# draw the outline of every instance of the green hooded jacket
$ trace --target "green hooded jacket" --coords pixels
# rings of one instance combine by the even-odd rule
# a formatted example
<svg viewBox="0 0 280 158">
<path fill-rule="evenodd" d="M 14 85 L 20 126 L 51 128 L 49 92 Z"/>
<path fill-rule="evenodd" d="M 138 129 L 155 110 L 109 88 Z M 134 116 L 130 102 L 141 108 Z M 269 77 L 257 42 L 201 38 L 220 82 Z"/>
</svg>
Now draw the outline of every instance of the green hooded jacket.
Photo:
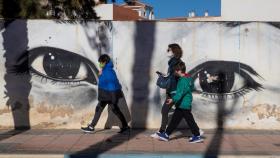
<svg viewBox="0 0 280 158">
<path fill-rule="evenodd" d="M 175 102 L 176 107 L 183 109 L 191 109 L 193 97 L 192 98 L 192 93 L 194 86 L 193 79 L 189 76 L 191 75 L 185 74 L 185 76 L 184 77 L 180 77 L 178 82 L 176 90 L 176 94 L 172 97 L 174 104 Z"/>
</svg>

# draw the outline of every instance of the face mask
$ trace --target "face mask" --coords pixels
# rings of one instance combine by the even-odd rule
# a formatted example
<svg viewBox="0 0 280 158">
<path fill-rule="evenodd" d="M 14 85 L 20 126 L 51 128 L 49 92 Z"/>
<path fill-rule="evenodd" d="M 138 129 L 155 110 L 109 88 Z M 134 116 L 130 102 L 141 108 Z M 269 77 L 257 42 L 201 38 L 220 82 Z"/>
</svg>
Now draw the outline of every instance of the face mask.
<svg viewBox="0 0 280 158">
<path fill-rule="evenodd" d="M 168 57 L 172 58 L 174 55 L 172 52 L 173 51 L 169 51 L 167 54 Z"/>
<path fill-rule="evenodd" d="M 101 69 L 104 68 L 105 64 L 103 63 L 99 63 L 99 66 Z"/>
</svg>

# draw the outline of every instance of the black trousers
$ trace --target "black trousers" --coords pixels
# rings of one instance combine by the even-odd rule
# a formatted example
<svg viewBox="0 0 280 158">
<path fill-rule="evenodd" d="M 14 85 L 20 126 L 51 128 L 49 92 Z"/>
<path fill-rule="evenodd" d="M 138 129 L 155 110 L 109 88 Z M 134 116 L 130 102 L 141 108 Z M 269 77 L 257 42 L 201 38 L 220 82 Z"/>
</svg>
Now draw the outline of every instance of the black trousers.
<svg viewBox="0 0 280 158">
<path fill-rule="evenodd" d="M 183 117 L 188 124 L 192 133 L 194 136 L 198 136 L 200 135 L 199 131 L 199 127 L 197 125 L 191 112 L 191 110 L 186 110 L 178 108 L 176 108 L 171 120 L 166 130 L 166 133 L 169 135 L 174 131 L 181 121 Z"/>
<path fill-rule="evenodd" d="M 166 100 L 170 98 L 171 97 L 167 97 L 162 107 L 161 111 L 162 117 L 161 122 L 161 126 L 159 132 L 164 132 L 166 129 L 166 127 L 168 123 L 168 116 L 169 112 L 173 105 L 170 105 L 166 104 Z"/>
<path fill-rule="evenodd" d="M 117 104 L 113 104 L 112 102 L 103 101 L 99 101 L 98 105 L 96 107 L 95 114 L 93 119 L 91 123 L 92 126 L 95 127 L 100 118 L 101 115 L 106 105 L 112 106 L 111 107 L 113 112 L 120 120 L 122 124 L 122 128 L 128 126 L 127 122 L 123 114 L 120 110 Z"/>
</svg>

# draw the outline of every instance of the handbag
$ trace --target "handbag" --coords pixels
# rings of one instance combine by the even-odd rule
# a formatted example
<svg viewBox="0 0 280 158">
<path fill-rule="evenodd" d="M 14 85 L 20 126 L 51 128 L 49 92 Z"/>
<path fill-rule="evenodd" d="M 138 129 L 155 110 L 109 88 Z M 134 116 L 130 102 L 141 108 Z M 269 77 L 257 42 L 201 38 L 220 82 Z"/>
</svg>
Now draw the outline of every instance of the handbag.
<svg viewBox="0 0 280 158">
<path fill-rule="evenodd" d="M 168 89 L 170 87 L 171 83 L 171 79 L 170 75 L 167 76 L 159 75 L 156 83 L 158 87 L 159 87 L 163 89 Z"/>
</svg>

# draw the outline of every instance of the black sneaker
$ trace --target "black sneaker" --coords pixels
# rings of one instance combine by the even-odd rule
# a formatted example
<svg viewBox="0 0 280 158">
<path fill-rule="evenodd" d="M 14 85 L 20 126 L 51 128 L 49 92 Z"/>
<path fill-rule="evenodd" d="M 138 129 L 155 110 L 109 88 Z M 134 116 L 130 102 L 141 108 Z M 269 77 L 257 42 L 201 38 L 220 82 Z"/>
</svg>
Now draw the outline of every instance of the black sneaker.
<svg viewBox="0 0 280 158">
<path fill-rule="evenodd" d="M 121 129 L 118 133 L 123 133 L 130 130 L 130 128 L 131 127 L 127 126 L 122 128 Z"/>
<path fill-rule="evenodd" d="M 94 127 L 91 125 L 86 126 L 88 127 L 81 127 L 81 131 L 82 130 L 86 133 L 90 133 L 94 132 Z"/>
</svg>

